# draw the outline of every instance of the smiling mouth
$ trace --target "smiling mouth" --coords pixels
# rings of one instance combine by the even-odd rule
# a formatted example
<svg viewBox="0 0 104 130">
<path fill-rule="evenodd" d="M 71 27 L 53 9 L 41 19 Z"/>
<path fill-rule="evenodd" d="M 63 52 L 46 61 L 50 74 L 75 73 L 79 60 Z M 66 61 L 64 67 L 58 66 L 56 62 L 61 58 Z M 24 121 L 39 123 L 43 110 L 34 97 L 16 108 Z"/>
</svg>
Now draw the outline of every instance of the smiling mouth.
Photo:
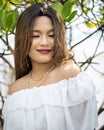
<svg viewBox="0 0 104 130">
<path fill-rule="evenodd" d="M 43 49 L 39 50 L 36 50 L 40 53 L 43 54 L 47 54 L 51 52 L 51 50 L 49 49 Z"/>
</svg>

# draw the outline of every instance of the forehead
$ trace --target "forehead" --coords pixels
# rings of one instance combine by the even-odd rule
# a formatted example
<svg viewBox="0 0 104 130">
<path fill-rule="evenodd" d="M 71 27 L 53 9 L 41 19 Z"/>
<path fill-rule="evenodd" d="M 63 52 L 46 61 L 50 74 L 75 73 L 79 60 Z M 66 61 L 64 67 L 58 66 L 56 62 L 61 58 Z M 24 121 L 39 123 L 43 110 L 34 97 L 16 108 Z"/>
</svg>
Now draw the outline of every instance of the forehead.
<svg viewBox="0 0 104 130">
<path fill-rule="evenodd" d="M 33 25 L 33 30 L 38 29 L 53 29 L 53 25 L 52 22 L 50 18 L 46 16 L 40 16 L 36 18 L 35 19 Z"/>
</svg>

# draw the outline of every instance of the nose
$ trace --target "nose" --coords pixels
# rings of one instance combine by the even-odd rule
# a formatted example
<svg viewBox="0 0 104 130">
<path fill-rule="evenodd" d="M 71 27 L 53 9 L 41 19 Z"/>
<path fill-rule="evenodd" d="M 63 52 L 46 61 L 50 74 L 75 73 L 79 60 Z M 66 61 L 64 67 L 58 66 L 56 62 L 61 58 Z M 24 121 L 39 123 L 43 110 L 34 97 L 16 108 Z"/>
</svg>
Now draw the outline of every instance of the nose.
<svg viewBox="0 0 104 130">
<path fill-rule="evenodd" d="M 41 39 L 40 45 L 45 46 L 49 45 L 48 38 L 47 36 L 42 36 Z"/>
</svg>

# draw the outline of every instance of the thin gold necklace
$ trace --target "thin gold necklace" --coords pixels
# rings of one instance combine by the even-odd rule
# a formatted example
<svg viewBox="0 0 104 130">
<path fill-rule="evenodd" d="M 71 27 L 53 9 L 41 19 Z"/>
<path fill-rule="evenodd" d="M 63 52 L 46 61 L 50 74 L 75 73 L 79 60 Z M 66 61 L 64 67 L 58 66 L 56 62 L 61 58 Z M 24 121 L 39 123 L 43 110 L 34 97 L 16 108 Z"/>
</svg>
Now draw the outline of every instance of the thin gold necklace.
<svg viewBox="0 0 104 130">
<path fill-rule="evenodd" d="M 29 84 L 29 88 L 31 88 L 30 80 L 29 79 L 32 79 L 33 82 L 35 82 L 35 86 L 38 87 L 44 82 L 47 77 L 47 76 L 49 73 L 50 72 L 53 70 L 54 66 L 52 66 L 43 76 L 40 80 L 35 81 L 32 77 L 31 72 L 29 74 L 28 79 Z"/>
</svg>

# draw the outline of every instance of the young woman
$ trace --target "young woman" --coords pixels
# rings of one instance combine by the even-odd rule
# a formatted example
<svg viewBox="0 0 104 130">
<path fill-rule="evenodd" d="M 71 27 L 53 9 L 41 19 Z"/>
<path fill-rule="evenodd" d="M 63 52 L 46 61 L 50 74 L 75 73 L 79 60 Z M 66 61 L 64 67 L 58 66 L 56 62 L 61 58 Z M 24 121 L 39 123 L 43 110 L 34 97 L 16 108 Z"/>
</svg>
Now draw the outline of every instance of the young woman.
<svg viewBox="0 0 104 130">
<path fill-rule="evenodd" d="M 94 86 L 91 79 L 85 72 L 81 72 L 80 68 L 74 61 L 73 57 L 67 47 L 65 36 L 65 30 L 64 25 L 61 19 L 54 9 L 46 4 L 36 3 L 31 6 L 24 11 L 21 15 L 17 23 L 16 29 L 15 46 L 15 66 L 16 80 L 10 87 L 7 98 L 4 104 L 3 110 L 4 124 L 4 130 L 94 130 L 97 125 L 97 114 L 95 94 Z"/>
</svg>

